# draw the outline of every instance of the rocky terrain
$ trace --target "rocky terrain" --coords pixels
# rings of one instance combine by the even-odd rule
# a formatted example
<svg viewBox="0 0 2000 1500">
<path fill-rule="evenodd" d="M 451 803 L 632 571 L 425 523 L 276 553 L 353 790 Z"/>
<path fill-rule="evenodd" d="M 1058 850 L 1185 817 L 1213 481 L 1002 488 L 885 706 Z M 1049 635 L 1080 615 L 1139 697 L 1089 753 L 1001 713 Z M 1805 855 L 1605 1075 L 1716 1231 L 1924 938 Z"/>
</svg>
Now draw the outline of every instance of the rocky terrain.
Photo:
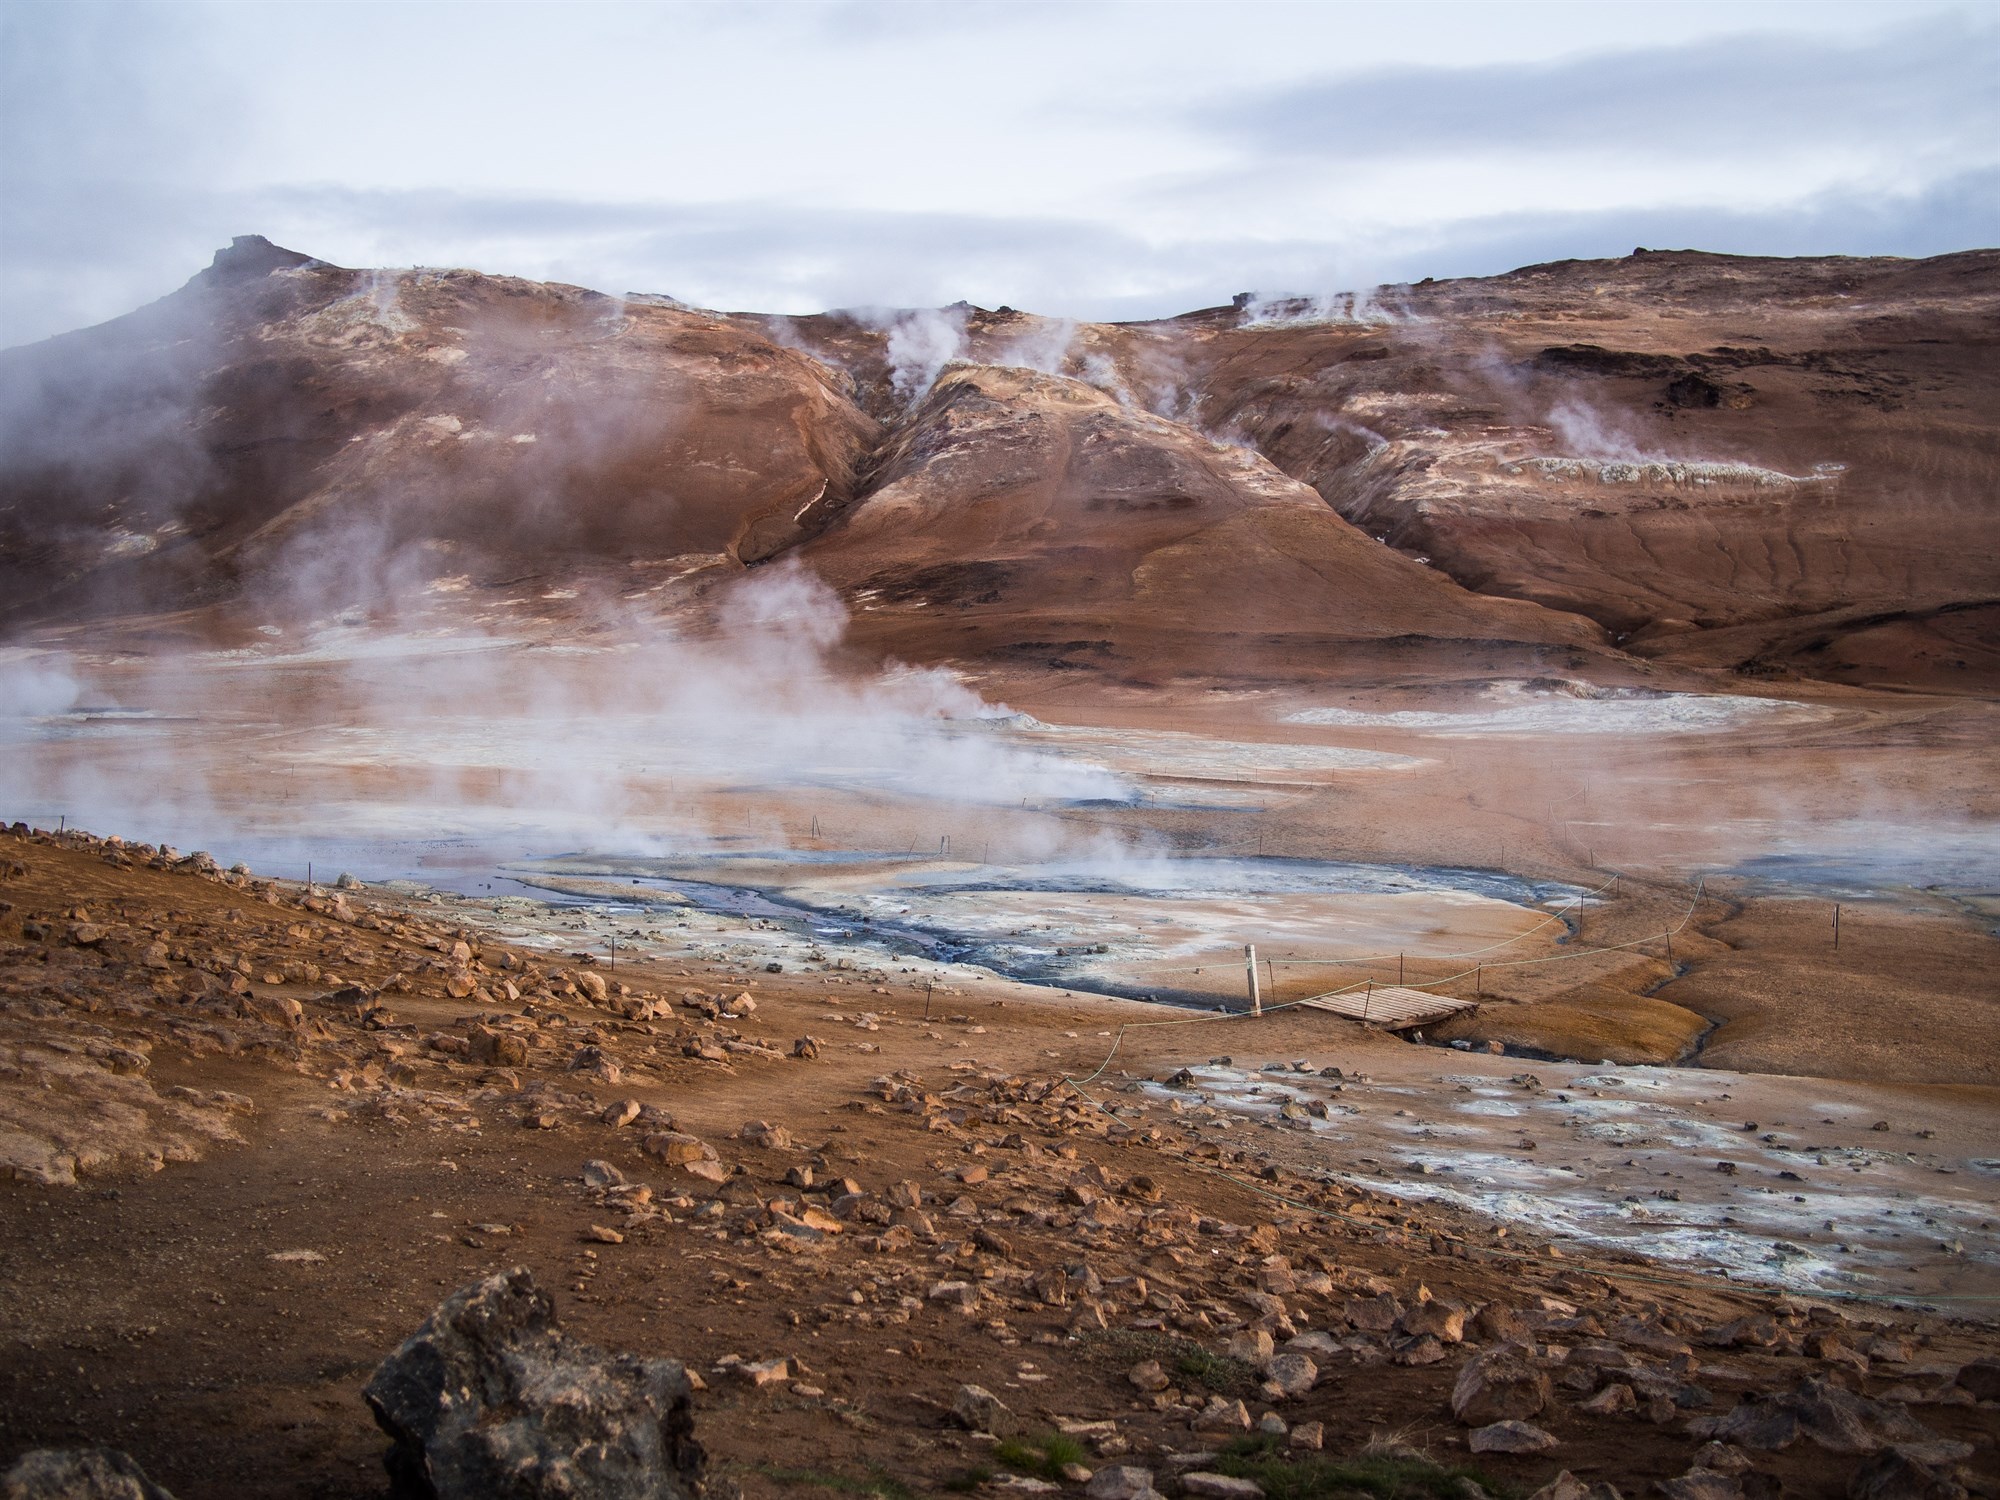
<svg viewBox="0 0 2000 1500">
<path fill-rule="evenodd" d="M 1906 1305 L 1826 1303 L 1549 1242 L 1519 1227 L 1405 1200 L 1325 1170 L 1284 1115 L 1249 1130 L 1190 1086 L 1214 1046 L 1355 1080 L 1404 1044 L 1282 1017 L 1126 1033 L 1114 1068 L 1099 1068 L 1112 1028 L 1156 1009 L 1112 1000 L 1055 1006 L 1035 988 L 1001 983 L 935 993 L 885 972 L 745 973 L 691 953 L 640 964 L 499 941 L 470 922 L 482 907 L 272 881 L 167 849 L 15 827 L 6 838 L 0 988 L 6 1152 L 4 1430 L 7 1452 L 110 1444 L 177 1496 L 379 1494 L 384 1446 L 360 1390 L 392 1436 L 391 1477 L 427 1451 L 447 1494 L 483 1493 L 478 1465 L 505 1451 L 556 1464 L 576 1420 L 672 1489 L 576 1488 L 574 1494 L 1052 1493 L 1215 1496 L 1662 1493 L 1670 1496 L 1988 1494 L 2000 1483 L 1991 1325 Z M 461 1370 L 509 1422 L 468 1450 L 424 1390 L 433 1357 Z M 565 1383 L 590 1394 L 559 1424 L 528 1393 Z M 457 1288 L 423 1336 L 441 1352 L 384 1358 Z"/>
</svg>

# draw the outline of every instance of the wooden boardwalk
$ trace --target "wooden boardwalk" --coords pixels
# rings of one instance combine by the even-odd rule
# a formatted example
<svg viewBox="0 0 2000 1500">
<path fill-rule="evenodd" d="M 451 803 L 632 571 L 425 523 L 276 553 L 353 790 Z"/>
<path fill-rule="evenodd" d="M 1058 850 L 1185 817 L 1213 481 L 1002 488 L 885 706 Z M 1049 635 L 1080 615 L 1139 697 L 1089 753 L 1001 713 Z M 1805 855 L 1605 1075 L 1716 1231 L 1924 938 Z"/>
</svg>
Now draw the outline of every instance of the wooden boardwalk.
<svg viewBox="0 0 2000 1500">
<path fill-rule="evenodd" d="M 1454 1014 L 1476 1010 L 1478 1003 L 1398 986 L 1372 986 L 1335 995 L 1313 998 L 1298 1003 L 1304 1006 L 1333 1013 L 1370 1025 L 1393 1031 L 1405 1030 L 1444 1019 Z"/>
</svg>

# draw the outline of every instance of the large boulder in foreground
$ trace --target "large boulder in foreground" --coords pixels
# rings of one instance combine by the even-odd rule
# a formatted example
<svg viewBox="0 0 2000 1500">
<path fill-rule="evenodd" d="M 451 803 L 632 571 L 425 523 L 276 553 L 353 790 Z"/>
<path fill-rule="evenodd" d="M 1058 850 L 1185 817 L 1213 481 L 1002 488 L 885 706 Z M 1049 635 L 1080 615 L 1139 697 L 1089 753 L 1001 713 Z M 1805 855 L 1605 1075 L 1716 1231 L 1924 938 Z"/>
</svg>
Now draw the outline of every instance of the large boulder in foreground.
<svg viewBox="0 0 2000 1500">
<path fill-rule="evenodd" d="M 0 1495 L 6 1500 L 174 1500 L 170 1493 L 149 1480 L 135 1460 L 119 1450 L 98 1447 L 60 1450 L 43 1449 L 26 1452 L 0 1479 Z"/>
<path fill-rule="evenodd" d="M 694 1438 L 690 1380 L 679 1361 L 610 1354 L 571 1340 L 558 1328 L 552 1300 L 536 1287 L 529 1271 L 516 1267 L 453 1293 L 420 1329 L 380 1366 L 363 1393 L 379 1424 L 394 1442 L 385 1460 L 395 1500 L 693 1500 L 704 1493 L 705 1454 Z"/>
</svg>

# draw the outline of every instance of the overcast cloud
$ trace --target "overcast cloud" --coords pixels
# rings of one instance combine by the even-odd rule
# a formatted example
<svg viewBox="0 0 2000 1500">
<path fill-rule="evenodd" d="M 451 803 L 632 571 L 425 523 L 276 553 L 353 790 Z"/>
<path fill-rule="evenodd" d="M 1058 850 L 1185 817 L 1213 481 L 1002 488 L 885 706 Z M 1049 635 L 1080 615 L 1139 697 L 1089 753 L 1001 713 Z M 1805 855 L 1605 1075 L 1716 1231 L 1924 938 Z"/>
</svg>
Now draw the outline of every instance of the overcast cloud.
<svg viewBox="0 0 2000 1500">
<path fill-rule="evenodd" d="M 1713 5 L 697 4 L 35 3 L 0 0 L 0 342 L 16 343 L 112 316 L 175 288 L 234 234 L 256 232 L 339 263 L 459 265 L 771 312 L 972 300 L 1076 317 L 1141 317 L 1215 304 L 1239 290 L 1325 292 L 1388 281 L 1497 272 L 1537 259 L 1621 254 L 1639 244 L 1770 254 L 1926 254 L 2000 243 L 2000 25 L 1986 5 Z"/>
</svg>

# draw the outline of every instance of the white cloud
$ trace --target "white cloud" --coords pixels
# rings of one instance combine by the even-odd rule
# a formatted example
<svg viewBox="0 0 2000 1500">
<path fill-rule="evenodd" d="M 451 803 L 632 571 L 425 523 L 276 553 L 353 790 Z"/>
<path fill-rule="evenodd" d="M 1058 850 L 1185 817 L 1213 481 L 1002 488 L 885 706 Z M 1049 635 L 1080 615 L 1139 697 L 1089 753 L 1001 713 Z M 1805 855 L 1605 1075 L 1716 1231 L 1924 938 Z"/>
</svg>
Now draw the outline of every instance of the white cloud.
<svg viewBox="0 0 2000 1500">
<path fill-rule="evenodd" d="M 1588 255 L 1650 242 L 1778 253 L 1925 253 L 2000 240 L 1994 201 L 1996 30 L 1979 9 L 1960 5 L 1437 6 L 1026 4 L 467 5 L 13 4 L 0 10 L 7 70 L 0 96 L 0 343 L 112 315 L 173 288 L 234 234 L 254 231 L 343 263 L 457 264 L 767 310 L 1002 302 L 1064 317 L 1177 312 L 1250 288 L 1325 291 L 1382 280 L 1505 270 L 1516 256 Z"/>
</svg>

